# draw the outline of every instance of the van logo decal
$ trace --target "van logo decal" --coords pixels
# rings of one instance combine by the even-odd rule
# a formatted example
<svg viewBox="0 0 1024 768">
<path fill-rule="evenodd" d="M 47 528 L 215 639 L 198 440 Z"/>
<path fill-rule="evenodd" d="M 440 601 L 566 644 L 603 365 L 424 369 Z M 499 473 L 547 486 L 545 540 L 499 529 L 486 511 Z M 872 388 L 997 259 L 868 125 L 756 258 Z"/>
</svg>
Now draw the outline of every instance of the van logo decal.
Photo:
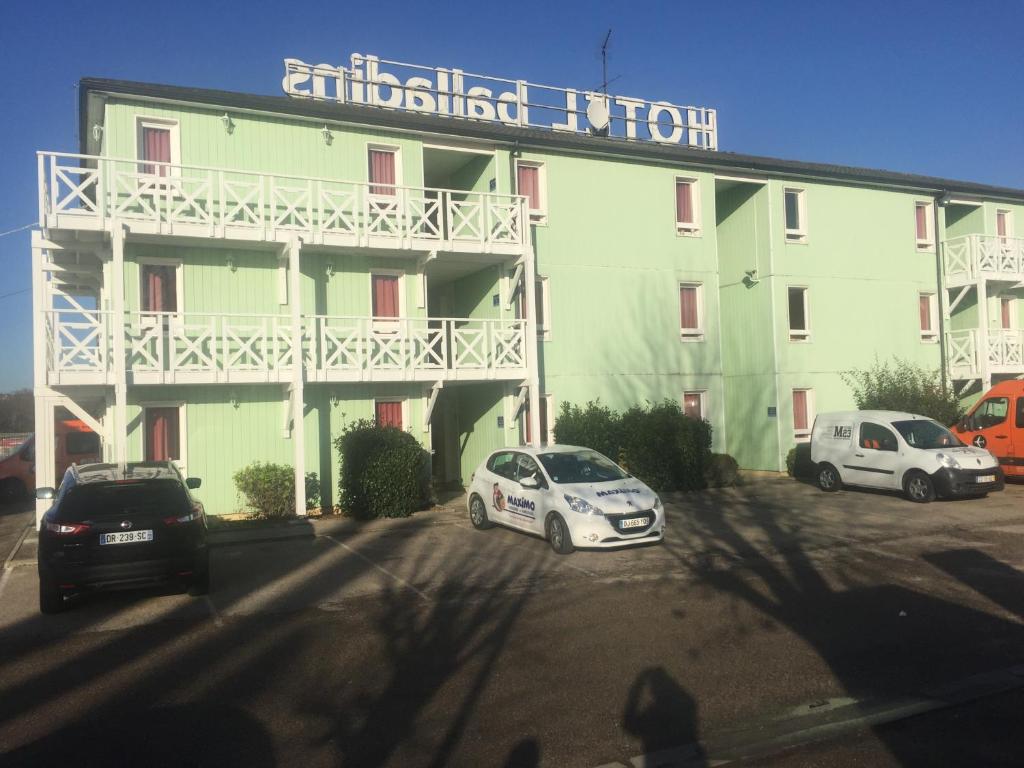
<svg viewBox="0 0 1024 768">
<path fill-rule="evenodd" d="M 850 439 L 852 435 L 852 426 L 836 425 L 833 431 L 832 439 L 846 440 Z"/>
<path fill-rule="evenodd" d="M 596 496 L 601 497 L 610 496 L 620 494 L 629 494 L 634 493 L 639 494 L 642 490 L 635 488 L 620 488 L 622 489 L 602 490 L 597 491 Z"/>
<path fill-rule="evenodd" d="M 505 510 L 504 496 L 498 483 L 494 483 L 492 493 L 492 503 L 495 510 L 500 512 Z"/>
<path fill-rule="evenodd" d="M 509 494 L 505 500 L 508 506 L 508 511 L 514 514 L 518 514 L 533 519 L 535 510 L 535 503 L 529 499 Z"/>
<path fill-rule="evenodd" d="M 981 448 L 985 448 L 987 444 L 987 441 L 984 435 L 978 434 L 973 438 L 972 443 L 974 445 Z"/>
</svg>

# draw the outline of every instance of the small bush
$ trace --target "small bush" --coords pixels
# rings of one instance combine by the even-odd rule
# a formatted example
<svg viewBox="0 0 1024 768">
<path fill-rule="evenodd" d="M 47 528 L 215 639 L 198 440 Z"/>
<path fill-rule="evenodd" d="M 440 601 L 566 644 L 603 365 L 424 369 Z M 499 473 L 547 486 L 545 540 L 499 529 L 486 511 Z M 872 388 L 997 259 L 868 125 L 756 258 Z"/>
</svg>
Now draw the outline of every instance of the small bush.
<svg viewBox="0 0 1024 768">
<path fill-rule="evenodd" d="M 708 487 L 729 487 L 739 485 L 740 479 L 738 463 L 731 455 L 712 453 L 705 468 L 705 481 Z"/>
<path fill-rule="evenodd" d="M 430 503 L 431 495 L 429 455 L 410 434 L 394 427 L 380 426 L 369 420 L 359 420 L 348 426 L 335 441 L 340 460 L 339 496 L 341 506 L 346 513 L 359 519 L 369 519 L 383 517 L 406 517 Z"/>
<path fill-rule="evenodd" d="M 589 401 L 584 408 L 563 401 L 561 409 L 554 426 L 554 436 L 557 443 L 572 445 L 585 446 L 605 455 L 618 462 L 621 439 L 621 415 L 602 405 L 597 401 Z"/>
<path fill-rule="evenodd" d="M 811 460 L 810 443 L 799 443 L 789 450 L 786 459 L 786 466 L 788 475 L 795 478 L 811 478 L 814 474 L 814 465 Z"/>
<path fill-rule="evenodd" d="M 237 489 L 245 498 L 246 504 L 252 511 L 254 516 L 261 519 L 283 519 L 295 516 L 295 494 L 294 469 L 288 465 L 256 462 L 236 472 L 233 477 Z M 305 480 L 307 509 L 318 506 L 320 488 L 318 476 L 314 473 L 306 473 Z"/>
<path fill-rule="evenodd" d="M 857 408 L 864 410 L 890 410 L 907 412 L 927 416 L 945 425 L 953 425 L 963 416 L 964 411 L 954 390 L 948 384 L 943 387 L 939 373 L 894 357 L 892 363 L 875 361 L 874 365 L 866 369 L 855 369 L 842 374 L 843 381 L 851 388 Z"/>
</svg>

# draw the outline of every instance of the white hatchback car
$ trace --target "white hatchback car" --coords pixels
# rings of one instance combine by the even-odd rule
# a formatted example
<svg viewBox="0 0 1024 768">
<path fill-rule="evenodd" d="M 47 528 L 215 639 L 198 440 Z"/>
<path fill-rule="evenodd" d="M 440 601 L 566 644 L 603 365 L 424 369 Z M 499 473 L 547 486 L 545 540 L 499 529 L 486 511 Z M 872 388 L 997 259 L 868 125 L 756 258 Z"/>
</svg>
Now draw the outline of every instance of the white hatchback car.
<svg viewBox="0 0 1024 768">
<path fill-rule="evenodd" d="M 577 547 L 607 548 L 662 541 L 666 521 L 662 504 L 656 493 L 602 454 L 587 448 L 564 445 L 555 445 L 538 448 L 522 447 L 494 451 L 474 473 L 467 497 L 467 505 L 471 521 L 478 530 L 497 524 L 545 537 L 557 553 L 569 554 Z"/>
</svg>

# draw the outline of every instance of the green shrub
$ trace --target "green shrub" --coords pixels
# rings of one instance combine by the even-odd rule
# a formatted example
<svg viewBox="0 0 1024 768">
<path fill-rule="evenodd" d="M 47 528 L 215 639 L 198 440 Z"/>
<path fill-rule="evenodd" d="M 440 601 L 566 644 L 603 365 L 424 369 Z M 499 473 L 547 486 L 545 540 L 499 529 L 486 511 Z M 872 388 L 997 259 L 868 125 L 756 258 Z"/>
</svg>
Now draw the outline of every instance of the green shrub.
<svg viewBox="0 0 1024 768">
<path fill-rule="evenodd" d="M 621 415 L 595 402 L 588 402 L 585 408 L 564 403 L 555 425 L 556 442 L 592 448 L 622 463 L 629 471 L 654 489 L 660 491 L 691 490 L 705 487 L 705 468 L 710 459 L 711 428 L 708 422 L 687 417 L 677 403 L 667 400 L 663 403 L 634 406 Z"/>
<path fill-rule="evenodd" d="M 294 469 L 288 465 L 256 462 L 236 472 L 233 477 L 237 489 L 245 498 L 246 504 L 252 511 L 255 517 L 263 519 L 281 519 L 295 516 L 295 496 Z M 316 473 L 306 473 L 305 480 L 307 509 L 319 506 L 319 480 Z"/>
<path fill-rule="evenodd" d="M 589 447 L 607 456 L 616 462 L 619 458 L 619 449 L 621 442 L 621 415 L 602 405 L 597 401 L 589 401 L 584 408 L 563 401 L 561 409 L 554 426 L 554 436 L 557 443 Z"/>
<path fill-rule="evenodd" d="M 712 453 L 705 467 L 705 481 L 708 487 L 729 487 L 739 485 L 740 479 L 738 463 L 731 455 Z"/>
<path fill-rule="evenodd" d="M 893 358 L 892 363 L 876 361 L 871 367 L 862 370 L 855 369 L 842 374 L 843 381 L 851 388 L 857 408 L 864 410 L 890 410 L 907 412 L 927 416 L 945 425 L 952 425 L 963 416 L 964 411 L 955 392 L 948 384 L 943 388 L 939 373 L 898 358 Z"/>
<path fill-rule="evenodd" d="M 811 478 L 814 474 L 814 465 L 811 460 L 810 443 L 799 443 L 789 450 L 786 459 L 786 466 L 788 475 L 795 478 Z"/>
<path fill-rule="evenodd" d="M 342 509 L 348 514 L 359 519 L 369 519 L 383 517 L 406 517 L 430 503 L 431 493 L 429 455 L 409 433 L 391 426 L 379 426 L 371 420 L 359 420 L 348 426 L 335 441 L 340 460 L 339 498 Z"/>
</svg>

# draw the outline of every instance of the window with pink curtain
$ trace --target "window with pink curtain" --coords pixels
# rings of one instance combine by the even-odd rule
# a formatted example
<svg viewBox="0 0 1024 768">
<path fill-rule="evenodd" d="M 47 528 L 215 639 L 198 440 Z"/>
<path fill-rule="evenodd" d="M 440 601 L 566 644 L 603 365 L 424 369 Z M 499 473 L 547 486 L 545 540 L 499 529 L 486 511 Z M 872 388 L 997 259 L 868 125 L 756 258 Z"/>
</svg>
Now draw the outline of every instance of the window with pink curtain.
<svg viewBox="0 0 1024 768">
<path fill-rule="evenodd" d="M 403 429 L 402 412 L 402 403 L 397 401 L 376 401 L 375 406 L 375 417 L 376 421 L 379 426 L 391 426 L 399 429 Z"/>
<path fill-rule="evenodd" d="M 688 181 L 680 181 L 676 181 L 676 220 L 677 224 L 691 225 L 695 224 L 694 217 L 693 194 L 693 183 Z"/>
<path fill-rule="evenodd" d="M 143 126 L 141 137 L 142 159 L 158 163 L 171 163 L 171 130 L 166 128 Z M 142 173 L 163 176 L 168 175 L 169 168 L 165 165 L 143 164 L 141 169 Z"/>
<path fill-rule="evenodd" d="M 146 408 L 146 434 L 145 461 L 166 461 L 180 459 L 179 409 L 175 407 Z"/>
<path fill-rule="evenodd" d="M 998 211 L 996 215 L 996 222 L 997 234 L 1000 238 L 1004 238 L 1008 236 L 1007 217 L 1007 213 L 1004 211 Z"/>
<path fill-rule="evenodd" d="M 395 195 L 395 189 L 392 185 L 396 184 L 396 152 L 389 150 L 369 149 L 369 167 L 370 193 L 378 195 Z"/>
<path fill-rule="evenodd" d="M 927 204 L 919 203 L 915 206 L 916 224 L 916 236 L 919 241 L 928 241 Z"/>
<path fill-rule="evenodd" d="M 793 390 L 792 394 L 793 404 L 793 408 L 794 428 L 796 432 L 806 432 L 808 428 L 807 395 L 807 390 Z"/>
<path fill-rule="evenodd" d="M 919 295 L 920 328 L 923 333 L 929 333 L 933 330 L 932 325 L 931 298 L 929 295 Z"/>
<path fill-rule="evenodd" d="M 398 276 L 380 275 L 372 275 L 373 297 L 372 313 L 374 317 L 380 317 L 395 318 L 399 317 L 399 280 Z"/>
<path fill-rule="evenodd" d="M 141 309 L 145 312 L 177 312 L 177 294 L 175 273 L 173 267 L 165 265 L 153 265 L 145 264 L 141 266 L 142 276 L 142 286 Z"/>
<path fill-rule="evenodd" d="M 539 178 L 540 174 L 540 169 L 534 166 L 518 164 L 517 169 L 517 193 L 527 198 L 527 206 L 530 211 L 541 211 L 540 190 Z"/>
<path fill-rule="evenodd" d="M 1011 319 L 1012 299 L 1007 297 L 1000 298 L 1001 320 L 1001 325 L 1002 329 L 1011 329 Z"/>
<path fill-rule="evenodd" d="M 683 410 L 686 416 L 696 419 L 703 419 L 701 398 L 700 392 L 688 392 L 684 394 Z"/>
<path fill-rule="evenodd" d="M 699 329 L 698 292 L 698 286 L 687 285 L 689 286 L 680 286 L 680 326 L 682 331 L 693 331 Z"/>
</svg>

